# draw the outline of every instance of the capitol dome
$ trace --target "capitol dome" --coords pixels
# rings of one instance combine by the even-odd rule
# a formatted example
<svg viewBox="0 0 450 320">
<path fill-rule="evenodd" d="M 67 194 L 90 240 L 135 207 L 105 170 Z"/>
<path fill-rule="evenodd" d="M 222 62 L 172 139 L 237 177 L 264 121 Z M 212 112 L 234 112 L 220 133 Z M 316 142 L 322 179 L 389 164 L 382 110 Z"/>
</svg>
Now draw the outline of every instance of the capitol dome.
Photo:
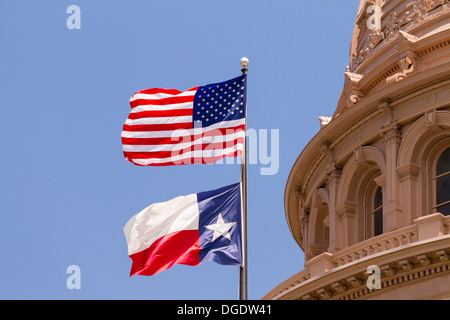
<svg viewBox="0 0 450 320">
<path fill-rule="evenodd" d="M 349 63 L 344 72 L 344 86 L 333 115 L 321 116 L 319 130 L 298 157 L 289 175 L 285 191 L 285 215 L 291 234 L 305 254 L 305 268 L 269 292 L 263 299 L 284 300 L 325 299 L 341 300 L 364 299 L 450 299 L 450 4 L 448 0 L 362 0 L 357 11 L 350 49 Z"/>
</svg>

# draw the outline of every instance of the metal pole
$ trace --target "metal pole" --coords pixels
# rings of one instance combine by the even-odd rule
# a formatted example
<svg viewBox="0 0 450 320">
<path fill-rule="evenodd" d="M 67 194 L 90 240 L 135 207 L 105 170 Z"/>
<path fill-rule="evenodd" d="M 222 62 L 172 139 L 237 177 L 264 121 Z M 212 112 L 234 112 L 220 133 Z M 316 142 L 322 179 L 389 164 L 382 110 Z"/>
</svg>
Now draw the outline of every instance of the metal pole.
<svg viewBox="0 0 450 320">
<path fill-rule="evenodd" d="M 247 256 L 247 134 L 247 106 L 245 106 L 245 117 L 246 121 L 244 143 L 244 147 L 243 154 L 241 160 L 241 177 L 242 199 L 242 253 L 243 257 L 242 265 L 240 268 L 240 275 L 239 298 L 241 300 L 248 300 Z M 247 67 L 249 63 L 248 59 L 244 57 L 240 59 L 240 64 L 242 68 L 242 74 L 246 75 L 248 71 Z"/>
</svg>

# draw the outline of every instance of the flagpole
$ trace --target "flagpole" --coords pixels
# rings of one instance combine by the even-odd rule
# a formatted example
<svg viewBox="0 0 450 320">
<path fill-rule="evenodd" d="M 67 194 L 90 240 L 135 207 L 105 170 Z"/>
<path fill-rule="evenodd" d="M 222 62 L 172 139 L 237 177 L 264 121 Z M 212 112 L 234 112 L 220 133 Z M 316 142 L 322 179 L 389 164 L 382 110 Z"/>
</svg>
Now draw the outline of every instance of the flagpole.
<svg viewBox="0 0 450 320">
<path fill-rule="evenodd" d="M 243 153 L 241 159 L 241 178 L 242 200 L 242 265 L 240 268 L 240 275 L 239 298 L 241 300 L 246 300 L 248 299 L 247 256 L 247 106 L 245 106 L 245 116 L 246 122 L 245 129 L 244 144 L 244 148 Z M 246 75 L 248 71 L 247 67 L 250 61 L 244 57 L 240 59 L 241 70 L 243 75 Z M 247 86 L 247 82 L 245 85 Z"/>
</svg>

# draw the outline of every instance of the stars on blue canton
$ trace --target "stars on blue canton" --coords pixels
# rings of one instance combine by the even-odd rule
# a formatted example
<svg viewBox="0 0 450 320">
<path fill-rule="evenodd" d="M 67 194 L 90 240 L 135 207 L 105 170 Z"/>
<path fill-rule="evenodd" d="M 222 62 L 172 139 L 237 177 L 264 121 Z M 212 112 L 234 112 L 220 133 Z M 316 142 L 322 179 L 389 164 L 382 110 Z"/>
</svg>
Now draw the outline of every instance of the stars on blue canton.
<svg viewBox="0 0 450 320">
<path fill-rule="evenodd" d="M 224 121 L 241 119 L 245 117 L 246 97 L 246 75 L 242 75 L 242 76 L 220 83 L 206 85 L 206 86 L 199 87 L 194 99 L 193 118 L 194 126 L 197 127 L 200 125 L 206 127 L 216 123 Z"/>
</svg>

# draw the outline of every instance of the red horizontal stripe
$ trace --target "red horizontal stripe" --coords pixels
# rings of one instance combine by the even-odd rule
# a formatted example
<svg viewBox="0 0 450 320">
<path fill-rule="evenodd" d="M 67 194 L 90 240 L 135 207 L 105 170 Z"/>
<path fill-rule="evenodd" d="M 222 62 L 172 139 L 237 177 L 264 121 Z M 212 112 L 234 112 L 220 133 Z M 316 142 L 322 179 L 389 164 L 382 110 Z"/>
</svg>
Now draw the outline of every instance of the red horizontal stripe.
<svg viewBox="0 0 450 320">
<path fill-rule="evenodd" d="M 168 137 L 162 138 L 126 138 L 122 137 L 122 144 L 125 145 L 155 145 L 176 144 L 181 143 L 179 142 L 182 141 L 177 138 Z"/>
<path fill-rule="evenodd" d="M 177 95 L 178 94 L 182 93 L 181 91 L 174 89 L 153 88 L 152 88 L 150 89 L 144 89 L 137 92 L 134 94 L 156 94 L 160 93 Z"/>
<path fill-rule="evenodd" d="M 130 256 L 133 262 L 131 267 L 130 276 L 137 275 L 141 275 L 148 276 L 153 275 L 168 269 L 175 264 L 182 264 L 195 266 L 200 264 L 199 255 L 201 248 L 198 230 L 186 230 L 170 234 L 163 237 L 154 242 L 149 248 Z"/>
<path fill-rule="evenodd" d="M 168 144 L 177 144 L 185 140 L 192 141 L 199 139 L 199 135 L 193 135 L 189 136 L 176 137 L 154 138 L 122 138 L 122 144 L 132 145 L 137 146 L 151 145 Z M 237 132 L 245 130 L 245 124 L 239 126 L 230 128 L 222 129 L 212 129 L 203 133 L 201 136 L 204 137 L 223 136 L 228 134 L 232 134 Z"/>
<path fill-rule="evenodd" d="M 189 158 L 173 162 L 174 161 L 170 161 L 162 163 L 152 163 L 145 166 L 148 166 L 168 166 L 179 165 L 202 164 L 211 164 L 220 160 L 226 157 L 233 157 L 242 156 L 242 151 L 238 150 L 229 153 L 225 155 L 222 155 L 214 157 L 201 157 Z M 136 165 L 140 166 L 144 166 L 144 165 L 138 163 L 133 161 L 132 159 L 128 159 L 128 161 Z"/>
<path fill-rule="evenodd" d="M 181 155 L 192 151 L 207 150 L 216 150 L 230 148 L 240 143 L 243 144 L 244 142 L 244 138 L 238 138 L 231 141 L 215 143 L 210 143 L 200 144 L 186 148 L 172 151 L 157 151 L 151 152 L 153 151 L 145 152 L 124 152 L 124 156 L 130 159 L 146 159 L 163 158 L 167 158 Z"/>
<path fill-rule="evenodd" d="M 131 101 L 130 100 L 130 104 L 131 108 L 134 108 L 140 105 L 166 105 L 184 103 L 189 102 L 193 102 L 195 97 L 193 96 L 182 96 L 178 97 L 174 97 L 158 99 L 139 99 Z"/>
<path fill-rule="evenodd" d="M 170 137 L 165 137 L 163 138 L 122 138 L 122 144 L 127 145 L 150 145 L 173 144 L 177 144 L 184 141 L 182 140 L 188 137 L 180 137 L 179 139 Z M 245 124 L 239 126 L 227 128 L 217 129 L 212 129 L 203 133 L 202 136 L 203 137 L 217 136 L 230 134 L 245 130 Z M 200 138 L 195 135 L 190 136 L 191 141 Z M 208 128 L 204 128 L 205 130 Z"/>
<path fill-rule="evenodd" d="M 126 125 L 126 123 L 123 127 L 123 131 L 138 132 L 164 131 L 168 131 L 180 129 L 192 129 L 193 127 L 192 122 L 188 123 L 183 123 L 163 124 L 159 124 L 137 125 Z"/>
<path fill-rule="evenodd" d="M 176 109 L 178 110 L 174 110 L 152 111 L 146 111 L 135 113 L 130 113 L 128 119 L 132 119 L 132 120 L 144 118 L 148 118 L 167 117 L 188 116 L 192 116 L 193 114 L 193 109 Z"/>
<path fill-rule="evenodd" d="M 139 93 L 146 94 L 156 94 L 161 93 L 168 94 L 172 94 L 174 95 L 182 93 L 183 92 L 175 89 L 174 89 L 152 88 L 150 89 L 144 89 L 137 92 L 135 94 Z M 192 91 L 197 91 L 199 87 L 195 87 L 185 91 L 185 92 Z"/>
</svg>

